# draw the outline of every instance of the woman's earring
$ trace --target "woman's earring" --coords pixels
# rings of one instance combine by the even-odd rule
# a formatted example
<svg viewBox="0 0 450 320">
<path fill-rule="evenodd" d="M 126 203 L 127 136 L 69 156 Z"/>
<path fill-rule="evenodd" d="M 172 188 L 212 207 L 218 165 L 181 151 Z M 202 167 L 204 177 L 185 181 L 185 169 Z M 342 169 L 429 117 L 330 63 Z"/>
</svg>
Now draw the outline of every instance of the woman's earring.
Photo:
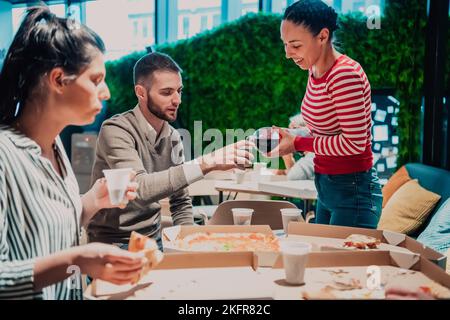
<svg viewBox="0 0 450 320">
<path fill-rule="evenodd" d="M 16 107 L 14 117 L 18 117 L 17 116 L 20 110 L 20 101 L 18 101 L 16 105 Z"/>
</svg>

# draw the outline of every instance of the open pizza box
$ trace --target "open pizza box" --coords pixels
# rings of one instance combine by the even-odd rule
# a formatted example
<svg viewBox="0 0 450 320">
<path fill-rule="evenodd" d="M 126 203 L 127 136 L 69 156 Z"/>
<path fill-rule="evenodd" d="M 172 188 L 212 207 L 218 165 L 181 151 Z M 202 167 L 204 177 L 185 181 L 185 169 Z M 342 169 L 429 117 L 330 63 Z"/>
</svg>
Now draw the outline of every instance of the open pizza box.
<svg viewBox="0 0 450 320">
<path fill-rule="evenodd" d="M 257 270 L 257 256 L 251 252 L 217 252 L 213 253 L 165 253 L 162 261 L 156 268 L 152 270 L 135 285 L 116 285 L 100 280 L 94 280 L 84 293 L 85 299 L 96 300 L 119 300 L 123 299 L 136 300 L 195 300 L 228 299 L 272 299 L 273 287 L 271 283 L 263 281 Z"/>
<path fill-rule="evenodd" d="M 392 251 L 366 251 L 350 252 L 336 251 L 334 252 L 313 252 L 309 256 L 305 273 L 305 284 L 300 286 L 293 286 L 286 284 L 284 280 L 285 275 L 281 256 L 277 261 L 272 270 L 263 270 L 262 274 L 275 284 L 273 299 L 385 299 L 385 288 L 400 288 L 405 290 L 426 292 L 439 299 L 450 299 L 450 276 L 438 266 L 427 259 L 417 254 L 410 254 Z"/>
<path fill-rule="evenodd" d="M 257 233 L 265 235 L 269 237 L 274 237 L 273 232 L 268 225 L 250 225 L 246 226 L 242 225 L 207 225 L 205 226 L 176 226 L 163 229 L 162 234 L 162 240 L 164 252 L 189 252 L 194 251 L 177 246 L 177 240 L 181 240 L 190 235 L 197 233 L 228 233 L 232 234 L 241 233 Z M 272 267 L 274 264 L 278 256 L 278 250 L 274 251 L 255 251 L 255 253 L 258 257 L 259 266 L 266 267 Z M 203 250 L 194 250 L 201 252 L 211 252 L 211 249 L 206 248 Z"/>
<path fill-rule="evenodd" d="M 358 249 L 345 247 L 344 240 L 351 235 L 363 235 L 375 238 L 381 242 L 376 249 L 365 249 L 372 251 L 383 250 L 407 253 L 412 254 L 416 253 L 435 263 L 445 270 L 446 266 L 446 256 L 439 253 L 404 234 L 385 230 L 381 230 L 358 228 L 337 226 L 314 224 L 308 224 L 301 222 L 291 222 L 288 226 L 288 238 L 311 243 L 314 251 L 359 251 Z"/>
<path fill-rule="evenodd" d="M 313 252 L 309 256 L 305 273 L 305 285 L 293 286 L 286 283 L 281 255 L 272 268 L 258 268 L 257 256 L 251 252 L 179 253 L 167 253 L 159 265 L 140 280 L 138 284 L 117 286 L 97 279 L 85 290 L 85 298 L 93 300 L 114 300 L 119 299 L 142 300 L 200 300 L 259 299 L 263 300 L 278 299 L 288 300 L 309 299 L 385 299 L 385 289 L 392 286 L 408 290 L 426 289 L 438 298 L 450 298 L 450 276 L 433 263 L 417 254 L 412 255 L 399 252 L 381 251 L 368 251 L 364 252 Z"/>
</svg>

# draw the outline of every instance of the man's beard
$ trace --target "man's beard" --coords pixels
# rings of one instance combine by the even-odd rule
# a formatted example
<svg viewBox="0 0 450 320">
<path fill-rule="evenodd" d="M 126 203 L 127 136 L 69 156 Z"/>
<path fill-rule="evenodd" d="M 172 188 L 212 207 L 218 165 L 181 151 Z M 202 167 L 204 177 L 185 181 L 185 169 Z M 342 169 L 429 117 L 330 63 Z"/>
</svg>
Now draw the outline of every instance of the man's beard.
<svg viewBox="0 0 450 320">
<path fill-rule="evenodd" d="M 177 110 L 175 113 L 175 118 L 173 119 L 166 115 L 155 105 L 150 97 L 148 97 L 147 107 L 150 112 L 158 118 L 165 121 L 172 122 L 176 121 L 177 115 Z"/>
</svg>

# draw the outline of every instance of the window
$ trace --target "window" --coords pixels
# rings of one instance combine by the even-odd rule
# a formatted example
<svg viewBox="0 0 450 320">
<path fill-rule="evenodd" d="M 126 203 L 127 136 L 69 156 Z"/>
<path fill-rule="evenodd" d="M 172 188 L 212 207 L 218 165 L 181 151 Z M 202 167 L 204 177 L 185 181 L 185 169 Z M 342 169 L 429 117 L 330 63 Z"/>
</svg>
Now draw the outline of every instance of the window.
<svg viewBox="0 0 450 320">
<path fill-rule="evenodd" d="M 13 30 L 14 35 L 17 31 L 24 17 L 25 11 L 26 11 L 26 7 L 17 7 L 12 9 Z"/>
<path fill-rule="evenodd" d="M 288 1 L 286 0 L 272 0 L 272 12 L 275 13 L 279 13 L 283 14 L 288 5 Z"/>
<path fill-rule="evenodd" d="M 242 0 L 242 15 L 253 12 L 253 13 L 257 13 L 259 10 L 259 0 Z"/>
<path fill-rule="evenodd" d="M 360 12 L 366 15 L 373 11 L 373 6 L 377 6 L 379 8 L 379 12 L 382 13 L 384 10 L 386 0 L 322 0 L 327 4 L 335 9 L 337 13 L 345 14 L 352 12 Z M 288 0 L 273 0 L 272 5 L 272 11 L 276 13 L 283 13 L 288 4 Z"/>
<path fill-rule="evenodd" d="M 219 26 L 221 23 L 221 15 L 219 14 L 217 14 L 213 16 L 213 28 Z"/>
<path fill-rule="evenodd" d="M 208 23 L 208 16 L 201 16 L 201 30 L 200 30 L 201 32 L 207 29 Z"/>
<path fill-rule="evenodd" d="M 142 35 L 144 39 L 147 39 L 148 37 L 148 32 L 149 26 L 147 22 L 147 21 L 143 20 L 145 21 L 142 21 Z"/>
<path fill-rule="evenodd" d="M 182 17 L 183 19 L 183 35 L 186 37 L 190 36 L 189 35 L 189 24 L 190 20 L 189 16 Z"/>
<path fill-rule="evenodd" d="M 371 13 L 373 6 L 378 6 L 380 14 L 384 10 L 385 0 L 344 0 L 346 1 L 340 0 L 326 0 L 325 2 L 334 7 L 335 10 L 339 13 L 345 14 L 351 12 L 360 12 L 367 15 L 370 9 Z"/>
<path fill-rule="evenodd" d="M 21 23 L 25 15 L 27 8 L 27 7 L 23 5 L 20 5 L 13 7 L 12 11 L 13 29 L 13 33 L 15 34 L 20 26 Z M 66 8 L 65 4 L 58 4 L 56 5 L 50 5 L 48 6 L 51 12 L 58 16 L 59 17 L 64 17 L 66 16 L 65 12 Z"/>
<path fill-rule="evenodd" d="M 145 48 L 155 43 L 155 30 L 154 25 L 155 10 L 154 1 L 150 0 L 117 0 L 113 1 L 107 0 L 86 1 L 86 24 L 100 35 L 105 43 L 107 51 L 105 55 L 105 60 L 114 60 L 132 52 L 145 50 Z M 103 16 L 108 15 L 108 17 Z"/>
<path fill-rule="evenodd" d="M 138 35 L 138 21 L 133 21 L 133 36 L 137 37 Z"/>
<path fill-rule="evenodd" d="M 185 39 L 193 36 L 203 31 L 209 30 L 221 24 L 221 0 L 178 0 L 178 30 L 177 34 L 179 39 Z"/>
</svg>

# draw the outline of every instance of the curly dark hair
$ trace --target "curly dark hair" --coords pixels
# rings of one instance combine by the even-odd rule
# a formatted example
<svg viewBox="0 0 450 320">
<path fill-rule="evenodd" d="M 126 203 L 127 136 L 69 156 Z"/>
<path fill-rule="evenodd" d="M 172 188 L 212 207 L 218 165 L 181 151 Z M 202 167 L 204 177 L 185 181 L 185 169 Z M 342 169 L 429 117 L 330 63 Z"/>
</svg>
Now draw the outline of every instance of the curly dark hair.
<svg viewBox="0 0 450 320">
<path fill-rule="evenodd" d="M 283 20 L 290 21 L 297 25 L 301 25 L 309 29 L 314 36 L 317 36 L 323 28 L 327 28 L 330 33 L 329 39 L 331 41 L 334 31 L 338 30 L 337 19 L 337 14 L 335 10 L 322 1 L 318 0 L 299 0 L 288 7 L 284 13 Z"/>
</svg>

